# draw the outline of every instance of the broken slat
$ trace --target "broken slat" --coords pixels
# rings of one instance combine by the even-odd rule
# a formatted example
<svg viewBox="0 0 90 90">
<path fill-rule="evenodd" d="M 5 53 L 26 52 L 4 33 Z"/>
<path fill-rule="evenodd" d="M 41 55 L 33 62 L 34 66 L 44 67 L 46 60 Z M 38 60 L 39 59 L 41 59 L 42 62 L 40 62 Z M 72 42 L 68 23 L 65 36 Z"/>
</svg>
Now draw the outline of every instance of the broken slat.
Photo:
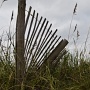
<svg viewBox="0 0 90 90">
<path fill-rule="evenodd" d="M 51 65 L 54 59 L 55 60 L 59 54 L 65 47 L 68 43 L 69 42 L 65 39 L 63 40 L 61 40 L 61 41 L 57 46 L 48 57 L 41 65 L 40 68 L 44 66 L 44 64 L 45 66 L 48 61 L 49 65 Z"/>
<path fill-rule="evenodd" d="M 65 49 L 61 52 L 60 53 L 56 59 L 54 61 L 52 65 L 53 69 L 54 68 L 58 65 L 58 63 L 63 56 L 67 53 L 66 49 Z"/>
</svg>

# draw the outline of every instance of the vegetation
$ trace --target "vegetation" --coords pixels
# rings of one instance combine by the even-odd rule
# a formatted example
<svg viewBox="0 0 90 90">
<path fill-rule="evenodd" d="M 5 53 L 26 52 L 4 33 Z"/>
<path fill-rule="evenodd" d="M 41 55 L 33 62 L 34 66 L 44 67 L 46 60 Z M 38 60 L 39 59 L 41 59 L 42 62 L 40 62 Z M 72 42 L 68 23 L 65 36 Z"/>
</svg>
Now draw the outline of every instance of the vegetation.
<svg viewBox="0 0 90 90">
<path fill-rule="evenodd" d="M 54 68 L 49 68 L 47 65 L 46 68 L 44 71 L 40 70 L 39 72 L 34 69 L 30 69 L 25 77 L 25 84 L 22 83 L 22 87 L 25 87 L 26 90 L 89 90 L 90 88 L 90 63 L 89 59 L 85 58 L 84 57 L 82 53 L 79 55 L 77 51 L 75 55 L 74 53 L 74 55 L 68 52 L 67 53 L 61 60 L 60 58 L 58 65 Z M 15 85 L 15 64 L 14 62 L 10 62 L 6 57 L 7 60 L 2 60 L 2 56 L 0 56 L 1 60 L 0 58 L 0 90 L 14 90 L 15 87 L 18 87 L 16 86 Z M 23 90 L 23 88 L 21 89 Z"/>
</svg>

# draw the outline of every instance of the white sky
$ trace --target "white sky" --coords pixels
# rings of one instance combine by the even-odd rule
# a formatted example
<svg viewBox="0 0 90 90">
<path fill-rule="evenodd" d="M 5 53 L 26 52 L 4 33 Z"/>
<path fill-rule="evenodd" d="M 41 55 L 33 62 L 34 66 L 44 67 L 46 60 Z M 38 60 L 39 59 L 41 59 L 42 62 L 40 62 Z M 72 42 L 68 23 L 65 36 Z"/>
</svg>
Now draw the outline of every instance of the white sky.
<svg viewBox="0 0 90 90">
<path fill-rule="evenodd" d="M 72 24 L 72 26 L 70 32 L 70 38 L 68 47 L 70 50 L 73 49 L 74 45 L 73 41 L 73 37 L 76 41 L 77 40 L 77 46 L 79 48 L 84 47 L 85 42 L 89 28 L 90 28 L 90 0 L 27 0 L 27 7 L 26 9 L 28 10 L 29 6 L 32 6 L 33 10 L 35 9 L 37 13 L 38 12 L 40 16 L 42 16 L 48 20 L 49 20 L 49 22 L 53 24 L 52 30 L 53 28 L 53 30 L 58 29 L 58 36 L 63 36 L 61 37 L 67 39 L 68 37 L 69 30 L 70 24 L 72 17 L 74 7 L 77 2 L 77 10 L 76 14 L 73 19 Z M 0 9 L 0 33 L 1 31 L 0 36 L 1 36 L 3 31 L 8 31 L 9 25 L 10 25 L 10 21 L 12 10 L 14 11 L 14 18 L 12 24 L 12 29 L 11 29 L 12 31 L 15 30 L 15 24 L 17 13 L 16 15 L 17 11 L 17 1 L 19 0 L 9 0 L 5 2 L 4 2 L 1 8 Z M 78 41 L 76 35 L 77 37 L 76 31 L 72 36 L 72 33 L 76 24 L 77 24 L 77 28 L 79 32 L 80 36 L 78 39 Z M 87 46 L 88 50 L 90 50 L 89 48 L 90 46 L 90 34 L 87 42 Z M 4 0 L 0 0 L 0 5 L 1 3 Z"/>
</svg>

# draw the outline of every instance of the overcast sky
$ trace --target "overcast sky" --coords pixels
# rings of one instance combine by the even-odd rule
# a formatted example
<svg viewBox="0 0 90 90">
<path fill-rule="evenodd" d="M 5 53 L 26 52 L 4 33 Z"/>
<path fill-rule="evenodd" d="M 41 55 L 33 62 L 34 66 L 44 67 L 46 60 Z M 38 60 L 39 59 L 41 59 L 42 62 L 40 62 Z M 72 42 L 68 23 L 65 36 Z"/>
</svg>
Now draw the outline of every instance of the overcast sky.
<svg viewBox="0 0 90 90">
<path fill-rule="evenodd" d="M 74 15 L 71 27 L 70 34 L 69 44 L 68 47 L 70 50 L 73 49 L 74 45 L 73 40 L 73 38 L 78 41 L 77 42 L 77 47 L 83 48 L 84 46 L 88 31 L 90 28 L 90 0 L 27 0 L 27 8 L 26 8 L 28 11 L 29 6 L 32 6 L 33 10 L 35 9 L 39 14 L 39 15 L 44 17 L 48 19 L 46 20 L 48 20 L 50 21 L 48 22 L 53 24 L 52 30 L 53 28 L 53 30 L 58 29 L 58 36 L 62 36 L 62 38 L 68 39 L 68 35 L 71 21 L 74 8 L 76 3 L 77 3 L 77 8 L 76 15 Z M 12 30 L 15 30 L 15 24 L 17 13 L 17 0 L 9 0 L 5 2 L 4 2 L 1 8 L 0 9 L 0 33 L 1 31 L 0 36 L 1 36 L 3 31 L 8 31 L 9 25 L 10 25 L 10 21 L 12 10 L 14 11 L 14 18 L 12 24 Z M 80 35 L 77 40 L 77 32 L 76 31 L 73 35 L 72 33 L 74 30 L 76 23 L 77 25 L 77 30 L 78 30 Z M 90 47 L 90 34 L 89 36 L 87 46 L 88 47 Z M 1 4 L 3 0 L 0 0 L 0 4 Z"/>
</svg>

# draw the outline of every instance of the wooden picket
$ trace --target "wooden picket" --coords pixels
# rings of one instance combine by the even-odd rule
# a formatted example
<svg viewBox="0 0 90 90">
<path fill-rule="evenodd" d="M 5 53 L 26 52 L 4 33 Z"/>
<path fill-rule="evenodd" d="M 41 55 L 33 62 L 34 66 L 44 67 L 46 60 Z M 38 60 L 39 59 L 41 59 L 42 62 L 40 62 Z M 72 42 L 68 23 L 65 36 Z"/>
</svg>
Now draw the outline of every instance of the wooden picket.
<svg viewBox="0 0 90 90">
<path fill-rule="evenodd" d="M 25 38 L 26 36 L 25 45 L 25 56 L 26 64 L 26 68 L 32 68 L 36 67 L 38 70 L 38 68 L 42 68 L 45 64 L 46 66 L 46 62 L 47 62 L 51 65 L 52 65 L 56 66 L 59 61 L 57 59 L 58 55 L 60 59 L 61 57 L 64 55 L 66 50 L 65 49 L 65 48 L 68 43 L 69 42 L 65 39 L 60 40 L 61 36 L 59 37 L 56 35 L 57 29 L 53 32 L 51 29 L 52 24 L 49 25 L 49 21 L 46 20 L 48 19 L 41 17 L 39 18 L 38 12 L 37 14 L 35 10 L 34 9 L 33 14 L 32 14 L 31 10 L 32 12 L 32 7 L 30 6 L 26 20 L 25 29 Z M 60 57 L 60 53 L 62 52 L 63 52 L 63 54 L 62 53 Z M 30 26 L 29 27 L 29 28 L 26 27 Z M 29 22 L 30 20 L 30 24 Z M 27 32 L 29 33 L 26 33 Z"/>
</svg>

